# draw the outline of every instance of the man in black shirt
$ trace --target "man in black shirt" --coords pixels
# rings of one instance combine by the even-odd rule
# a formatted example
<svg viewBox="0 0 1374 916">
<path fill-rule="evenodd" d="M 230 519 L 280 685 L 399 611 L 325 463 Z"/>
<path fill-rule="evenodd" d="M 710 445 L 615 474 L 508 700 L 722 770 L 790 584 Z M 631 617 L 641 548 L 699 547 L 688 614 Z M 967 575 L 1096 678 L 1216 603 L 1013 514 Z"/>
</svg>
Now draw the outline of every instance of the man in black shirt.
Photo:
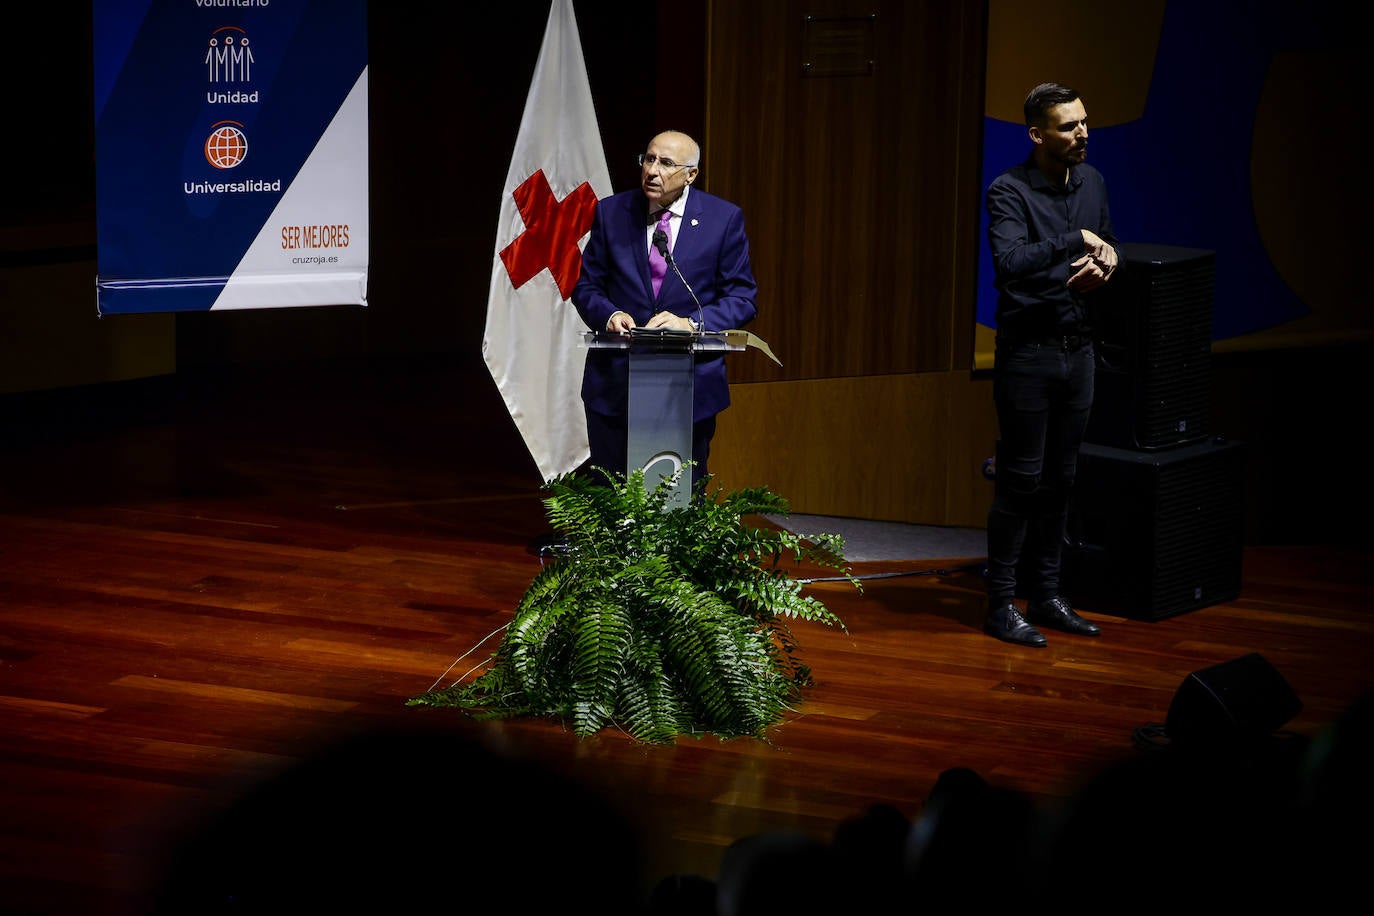
<svg viewBox="0 0 1374 916">
<path fill-rule="evenodd" d="M 1109 281 L 1119 261 L 1119 243 L 1112 230 L 1105 183 L 1100 173 L 1085 163 L 1088 133 L 1086 111 L 1076 91 L 1056 82 L 1034 87 L 1023 103 L 1032 150 L 1027 160 L 1001 174 L 988 188 L 989 238 L 998 292 L 994 387 L 999 433 L 995 465 L 995 494 L 988 520 L 989 607 L 984 630 L 1002 641 L 1042 648 L 1047 642 L 1036 624 L 1090 637 L 1100 634 L 1098 626 L 1076 614 L 1060 593 L 1060 563 L 1069 502 L 1079 450 L 1093 398 L 1095 357 L 1085 313 L 1084 296 Z M 1015 605 L 1018 565 L 1033 578 L 1020 590 L 1027 600 L 1024 616 Z"/>
</svg>

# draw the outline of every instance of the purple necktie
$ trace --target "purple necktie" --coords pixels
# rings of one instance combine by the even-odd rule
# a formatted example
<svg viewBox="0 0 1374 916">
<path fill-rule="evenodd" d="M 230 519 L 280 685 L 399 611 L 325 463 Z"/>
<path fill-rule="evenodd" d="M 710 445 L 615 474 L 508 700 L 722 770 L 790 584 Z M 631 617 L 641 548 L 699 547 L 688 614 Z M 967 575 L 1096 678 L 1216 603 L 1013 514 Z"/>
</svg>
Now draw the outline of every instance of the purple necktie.
<svg viewBox="0 0 1374 916">
<path fill-rule="evenodd" d="M 649 254 L 649 264 L 653 295 L 657 299 L 667 268 L 667 264 L 657 245 L 651 244 Z M 671 250 L 670 210 L 663 208 L 655 228 L 655 234 L 660 231 L 665 235 L 665 248 Z"/>
</svg>

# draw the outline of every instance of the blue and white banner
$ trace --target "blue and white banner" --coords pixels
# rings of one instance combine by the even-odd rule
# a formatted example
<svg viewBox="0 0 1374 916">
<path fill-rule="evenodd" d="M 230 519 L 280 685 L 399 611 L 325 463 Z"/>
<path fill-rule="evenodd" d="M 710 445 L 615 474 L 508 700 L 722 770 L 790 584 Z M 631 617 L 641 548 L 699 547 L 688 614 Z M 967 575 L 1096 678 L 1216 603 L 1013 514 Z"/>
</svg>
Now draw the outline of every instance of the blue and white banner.
<svg viewBox="0 0 1374 916">
<path fill-rule="evenodd" d="M 97 312 L 105 314 L 366 304 L 369 245 L 367 11 L 365 0 L 96 0 L 93 4 L 98 248 Z"/>
</svg>

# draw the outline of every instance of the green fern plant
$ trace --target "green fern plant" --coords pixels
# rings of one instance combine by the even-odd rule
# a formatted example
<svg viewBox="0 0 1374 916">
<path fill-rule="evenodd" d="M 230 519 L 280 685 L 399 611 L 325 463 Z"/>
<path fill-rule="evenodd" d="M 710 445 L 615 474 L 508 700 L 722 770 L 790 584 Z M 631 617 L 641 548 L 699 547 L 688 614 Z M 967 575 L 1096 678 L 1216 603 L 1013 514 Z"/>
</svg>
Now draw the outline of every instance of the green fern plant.
<svg viewBox="0 0 1374 916">
<path fill-rule="evenodd" d="M 606 474 L 606 484 L 568 473 L 549 482 L 544 503 L 552 526 L 566 538 L 566 550 L 539 572 L 521 599 L 485 671 L 474 680 L 434 689 L 408 700 L 408 705 L 459 707 L 478 718 L 545 716 L 558 718 L 580 736 L 616 726 L 644 743 L 672 744 L 679 735 L 766 738 L 765 733 L 812 682 L 809 668 L 800 663 L 788 620 L 805 620 L 845 629 L 844 624 L 782 567 L 784 558 L 844 571 L 843 538 L 834 534 L 806 535 L 748 524 L 747 516 L 791 513 L 786 501 L 763 486 L 707 496 L 704 482 L 687 506 L 670 506 L 672 477 L 647 490 L 642 470 L 626 476 Z M 860 581 L 843 573 L 857 589 Z"/>
</svg>

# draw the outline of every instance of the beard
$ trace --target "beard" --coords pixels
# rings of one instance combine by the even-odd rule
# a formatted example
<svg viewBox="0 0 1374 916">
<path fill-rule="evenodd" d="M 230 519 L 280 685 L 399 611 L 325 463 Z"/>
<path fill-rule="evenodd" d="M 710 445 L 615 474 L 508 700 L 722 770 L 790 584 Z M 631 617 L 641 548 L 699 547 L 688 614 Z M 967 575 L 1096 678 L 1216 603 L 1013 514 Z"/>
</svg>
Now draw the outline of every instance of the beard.
<svg viewBox="0 0 1374 916">
<path fill-rule="evenodd" d="M 1079 164 L 1086 160 L 1087 144 L 1083 144 L 1072 147 L 1062 153 L 1058 158 L 1061 163 L 1067 166 Z"/>
</svg>

